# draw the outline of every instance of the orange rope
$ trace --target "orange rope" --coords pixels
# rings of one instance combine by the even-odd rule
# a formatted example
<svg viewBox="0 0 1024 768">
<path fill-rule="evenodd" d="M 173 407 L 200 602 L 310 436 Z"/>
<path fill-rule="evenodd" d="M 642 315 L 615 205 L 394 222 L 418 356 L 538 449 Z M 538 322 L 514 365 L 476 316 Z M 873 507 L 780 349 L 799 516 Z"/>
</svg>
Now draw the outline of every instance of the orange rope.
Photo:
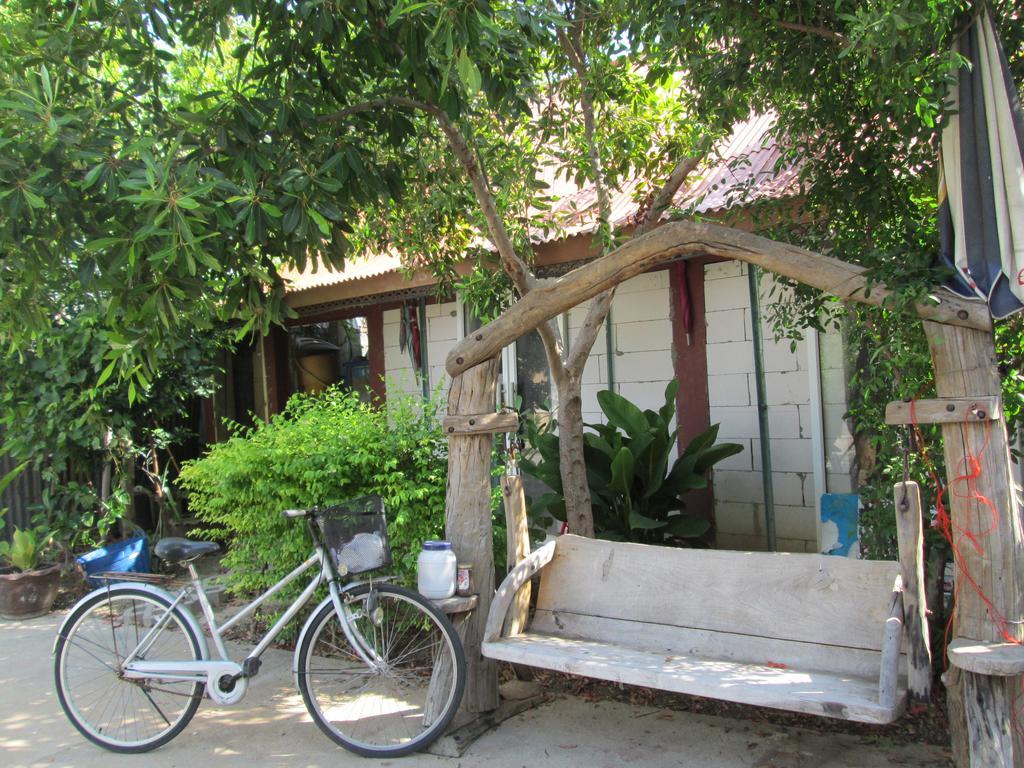
<svg viewBox="0 0 1024 768">
<path fill-rule="evenodd" d="M 956 570 L 953 598 L 954 606 L 958 601 L 959 592 L 965 583 L 975 592 L 1005 642 L 1021 645 L 1020 641 L 1010 631 L 1010 622 L 995 605 L 966 565 L 961 549 L 961 545 L 970 545 L 977 556 L 985 556 L 982 540 L 997 530 L 1001 514 L 994 503 L 978 490 L 977 482 L 982 475 L 981 461 L 991 442 L 992 421 L 986 420 L 985 440 L 976 453 L 969 442 L 968 418 L 964 422 L 965 455 L 956 468 L 956 475 L 951 481 L 948 488 L 944 488 L 928 455 L 916 415 L 916 401 L 912 400 L 910 405 L 912 426 L 924 465 L 935 487 L 936 497 L 936 519 L 933 525 L 950 544 Z M 955 524 L 942 498 L 946 490 L 960 499 L 967 499 L 968 511 L 973 508 L 981 519 L 983 511 L 991 522 L 982 530 L 972 530 L 969 525 L 962 526 Z M 1014 698 L 1011 712 L 1014 730 L 1024 739 L 1024 690 Z M 944 647 L 948 646 L 953 619 L 952 612 L 945 628 Z"/>
</svg>

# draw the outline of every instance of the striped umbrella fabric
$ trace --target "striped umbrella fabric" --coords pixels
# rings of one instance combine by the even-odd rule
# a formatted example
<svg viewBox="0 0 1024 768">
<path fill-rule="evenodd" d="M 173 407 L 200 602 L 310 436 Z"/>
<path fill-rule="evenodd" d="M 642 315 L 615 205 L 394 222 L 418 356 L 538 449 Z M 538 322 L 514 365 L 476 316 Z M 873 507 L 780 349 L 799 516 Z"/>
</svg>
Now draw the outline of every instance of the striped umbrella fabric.
<svg viewBox="0 0 1024 768">
<path fill-rule="evenodd" d="M 956 42 L 955 48 L 971 65 L 960 70 L 958 81 L 948 93 L 953 115 L 946 124 L 941 136 L 939 196 L 940 262 L 956 272 L 946 287 L 965 297 L 987 300 L 992 317 L 1002 318 L 1024 309 L 1024 123 L 1019 96 L 1010 74 L 1008 64 L 988 8 L 983 4 Z"/>
</svg>

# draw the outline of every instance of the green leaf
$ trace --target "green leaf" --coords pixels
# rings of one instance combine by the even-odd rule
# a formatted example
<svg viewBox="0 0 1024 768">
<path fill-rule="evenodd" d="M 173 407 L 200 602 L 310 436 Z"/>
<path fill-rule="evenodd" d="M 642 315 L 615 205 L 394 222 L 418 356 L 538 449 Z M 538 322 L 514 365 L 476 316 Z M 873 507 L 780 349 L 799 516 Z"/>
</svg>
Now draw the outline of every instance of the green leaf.
<svg viewBox="0 0 1024 768">
<path fill-rule="evenodd" d="M 729 457 L 740 453 L 744 450 L 744 446 L 740 444 L 730 443 L 720 443 L 700 452 L 695 468 L 695 471 L 702 474 L 719 462 Z"/>
<path fill-rule="evenodd" d="M 676 412 L 676 398 L 679 387 L 678 379 L 672 379 L 667 385 L 664 393 L 665 403 L 659 411 L 659 415 L 663 423 L 668 426 Z"/>
<path fill-rule="evenodd" d="M 625 398 L 609 390 L 603 390 L 597 393 L 598 402 L 602 410 L 608 418 L 609 424 L 624 431 L 629 435 L 634 438 L 648 431 L 648 422 L 642 411 L 636 406 Z"/>
<path fill-rule="evenodd" d="M 612 471 L 612 478 L 608 488 L 628 496 L 634 479 L 634 457 L 628 448 L 625 447 L 621 449 L 613 460 L 611 465 Z"/>
<path fill-rule="evenodd" d="M 471 93 L 476 93 L 480 91 L 482 79 L 480 72 L 476 65 L 468 55 L 464 49 L 460 54 L 458 60 L 457 65 L 460 78 L 463 83 Z"/>
<path fill-rule="evenodd" d="M 117 359 L 112 359 L 101 373 L 96 384 L 97 387 L 102 386 L 111 376 L 117 364 Z"/>
<path fill-rule="evenodd" d="M 24 461 L 1 477 L 0 478 L 0 494 L 2 494 L 6 489 L 20 474 L 28 465 L 30 461 Z"/>
<path fill-rule="evenodd" d="M 313 207 L 308 207 L 306 210 L 307 215 L 315 222 L 323 235 L 329 236 L 331 232 L 331 227 L 329 221 Z"/>
<path fill-rule="evenodd" d="M 106 167 L 106 162 L 100 163 L 93 167 L 86 175 L 83 182 L 82 187 L 83 190 L 92 187 L 98 180 Z"/>
<path fill-rule="evenodd" d="M 388 22 L 388 26 L 392 26 L 402 17 L 410 14 L 427 7 L 434 6 L 438 3 L 434 2 L 416 2 L 405 4 L 397 3 L 389 15 Z"/>
<path fill-rule="evenodd" d="M 54 98 L 54 93 L 49 73 L 45 65 L 40 65 L 40 76 L 43 92 L 48 102 L 52 103 Z"/>
<path fill-rule="evenodd" d="M 630 511 L 629 516 L 629 525 L 632 530 L 653 530 L 664 527 L 667 523 L 664 521 L 659 521 L 640 514 L 635 511 Z"/>
</svg>

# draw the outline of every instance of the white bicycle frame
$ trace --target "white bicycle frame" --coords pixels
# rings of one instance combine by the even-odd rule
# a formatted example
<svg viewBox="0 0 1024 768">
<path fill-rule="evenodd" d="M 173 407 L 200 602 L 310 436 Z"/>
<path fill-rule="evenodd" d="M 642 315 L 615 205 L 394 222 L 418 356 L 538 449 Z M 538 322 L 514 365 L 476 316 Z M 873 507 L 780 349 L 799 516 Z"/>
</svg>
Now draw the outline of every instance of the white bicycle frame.
<svg viewBox="0 0 1024 768">
<path fill-rule="evenodd" d="M 251 669 L 258 666 L 259 658 L 325 581 L 347 640 L 358 657 L 372 669 L 380 667 L 380 663 L 353 625 L 353 616 L 346 604 L 344 593 L 362 582 L 350 582 L 342 589 L 332 577 L 330 566 L 322 547 L 317 546 L 313 555 L 274 585 L 261 594 L 225 623 L 219 626 L 200 579 L 192 563 L 187 563 L 192 583 L 173 597 L 162 590 L 155 590 L 170 599 L 171 603 L 121 664 L 123 678 L 205 683 L 208 696 L 217 703 L 226 705 L 237 703 L 244 695 Z M 183 602 L 191 589 L 195 591 L 218 657 L 193 661 L 174 661 L 148 660 L 143 658 L 170 620 L 176 607 L 187 613 L 193 626 L 199 626 Z M 315 566 L 319 566 L 317 573 L 303 591 L 274 624 L 240 664 L 230 660 L 223 638 L 225 633 L 249 616 L 271 597 Z M 227 677 L 229 684 L 221 686 Z"/>
</svg>

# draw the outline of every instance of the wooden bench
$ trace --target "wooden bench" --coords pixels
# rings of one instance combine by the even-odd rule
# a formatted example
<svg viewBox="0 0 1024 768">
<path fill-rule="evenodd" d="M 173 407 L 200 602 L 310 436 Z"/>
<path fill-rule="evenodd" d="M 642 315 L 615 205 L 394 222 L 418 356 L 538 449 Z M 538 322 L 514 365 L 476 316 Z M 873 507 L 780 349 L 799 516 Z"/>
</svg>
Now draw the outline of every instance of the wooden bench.
<svg viewBox="0 0 1024 768">
<path fill-rule="evenodd" d="M 481 652 L 488 658 L 640 686 L 869 723 L 890 723 L 902 713 L 907 699 L 905 654 L 901 651 L 903 611 L 899 563 L 803 554 L 759 553 L 669 548 L 595 540 L 565 535 L 528 555 L 501 583 L 489 613 Z M 508 631 L 515 594 L 538 572 L 541 581 L 536 610 L 523 632 Z"/>
</svg>

